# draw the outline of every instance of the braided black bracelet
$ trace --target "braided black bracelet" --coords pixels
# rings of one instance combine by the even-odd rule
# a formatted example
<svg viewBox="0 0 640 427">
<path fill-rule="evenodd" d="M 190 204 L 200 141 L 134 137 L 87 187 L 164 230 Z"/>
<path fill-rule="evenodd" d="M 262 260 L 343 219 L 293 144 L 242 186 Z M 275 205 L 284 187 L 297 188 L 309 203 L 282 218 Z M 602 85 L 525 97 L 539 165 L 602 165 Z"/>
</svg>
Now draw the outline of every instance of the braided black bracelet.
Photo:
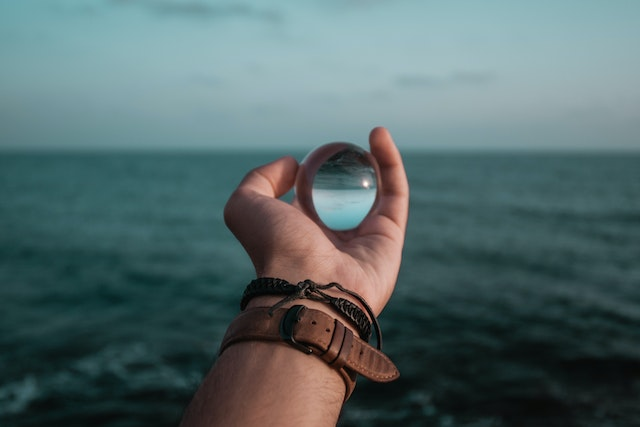
<svg viewBox="0 0 640 427">
<path fill-rule="evenodd" d="M 363 311 L 354 303 L 346 299 L 332 296 L 322 291 L 332 288 L 335 288 L 354 297 L 364 306 L 372 320 L 376 335 L 378 349 L 382 349 L 382 336 L 377 320 L 371 309 L 363 298 L 355 292 L 349 290 L 334 282 L 324 285 L 318 284 L 308 279 L 295 285 L 285 280 L 276 278 L 259 278 L 250 282 L 243 294 L 240 305 L 243 311 L 251 299 L 258 296 L 271 295 L 287 295 L 283 299 L 270 308 L 270 312 L 290 301 L 298 299 L 309 299 L 327 303 L 349 320 L 358 330 L 360 337 L 364 340 L 369 341 L 371 334 L 371 323 Z"/>
</svg>

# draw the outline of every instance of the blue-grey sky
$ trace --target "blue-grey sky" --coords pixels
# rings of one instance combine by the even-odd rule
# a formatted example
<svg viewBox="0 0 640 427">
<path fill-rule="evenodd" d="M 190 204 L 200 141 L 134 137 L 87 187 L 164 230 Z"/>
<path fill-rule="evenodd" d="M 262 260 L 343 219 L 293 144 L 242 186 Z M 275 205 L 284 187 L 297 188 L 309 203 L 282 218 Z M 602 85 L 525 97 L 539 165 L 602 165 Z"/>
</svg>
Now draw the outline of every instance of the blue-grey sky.
<svg viewBox="0 0 640 427">
<path fill-rule="evenodd" d="M 283 1 L 145 0 L 0 0 L 0 148 L 146 148 L 291 147 L 304 149 L 339 139 L 365 144 L 368 131 L 377 124 L 389 127 L 401 147 L 446 148 L 528 148 L 640 149 L 640 1 L 546 0 L 531 1 L 329 0 Z"/>
</svg>

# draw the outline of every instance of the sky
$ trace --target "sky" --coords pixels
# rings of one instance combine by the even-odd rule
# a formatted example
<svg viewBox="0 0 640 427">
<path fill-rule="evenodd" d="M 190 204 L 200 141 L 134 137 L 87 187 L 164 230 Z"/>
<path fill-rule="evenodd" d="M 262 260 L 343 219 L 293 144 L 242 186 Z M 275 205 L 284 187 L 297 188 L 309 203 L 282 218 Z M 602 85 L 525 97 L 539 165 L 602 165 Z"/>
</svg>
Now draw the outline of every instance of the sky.
<svg viewBox="0 0 640 427">
<path fill-rule="evenodd" d="M 379 125 L 388 127 L 400 147 L 427 149 L 518 149 L 640 150 L 640 1 L 546 0 L 531 1 L 333 0 L 265 1 L 167 0 L 0 0 L 0 149 L 219 149 L 306 148 L 337 140 L 366 145 L 369 129 Z"/>
</svg>

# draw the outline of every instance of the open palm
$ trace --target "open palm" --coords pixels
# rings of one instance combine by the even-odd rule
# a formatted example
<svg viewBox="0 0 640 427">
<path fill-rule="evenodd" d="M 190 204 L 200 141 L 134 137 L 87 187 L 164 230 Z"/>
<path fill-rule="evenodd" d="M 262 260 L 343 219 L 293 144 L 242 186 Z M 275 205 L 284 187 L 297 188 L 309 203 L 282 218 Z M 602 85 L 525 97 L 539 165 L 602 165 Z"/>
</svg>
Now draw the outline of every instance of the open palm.
<svg viewBox="0 0 640 427">
<path fill-rule="evenodd" d="M 296 160 L 291 157 L 285 157 L 255 169 L 248 173 L 230 198 L 225 208 L 225 221 L 250 256 L 258 277 L 278 277 L 294 283 L 307 279 L 320 283 L 336 282 L 364 297 L 376 315 L 381 312 L 393 292 L 400 265 L 408 212 L 409 189 L 401 157 L 388 131 L 383 128 L 375 128 L 370 135 L 370 148 L 380 167 L 380 181 L 379 198 L 373 210 L 355 230 L 333 231 L 307 217 L 299 207 L 296 201 L 290 204 L 278 199 L 293 187 L 298 166 Z"/>
</svg>

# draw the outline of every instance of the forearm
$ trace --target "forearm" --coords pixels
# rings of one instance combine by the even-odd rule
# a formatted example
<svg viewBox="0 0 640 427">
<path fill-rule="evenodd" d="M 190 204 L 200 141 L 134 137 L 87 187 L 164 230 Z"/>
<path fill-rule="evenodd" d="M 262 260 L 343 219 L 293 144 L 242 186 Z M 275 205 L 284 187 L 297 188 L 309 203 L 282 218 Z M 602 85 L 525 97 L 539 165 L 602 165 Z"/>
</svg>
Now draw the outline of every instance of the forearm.
<svg viewBox="0 0 640 427">
<path fill-rule="evenodd" d="M 283 342 L 248 341 L 234 344 L 225 349 L 200 386 L 185 414 L 182 423 L 182 427 L 209 426 L 299 426 L 335 426 L 344 401 L 346 390 L 345 383 L 339 372 L 315 355 L 308 355 Z M 268 307 L 280 299 L 272 297 L 260 297 L 251 302 L 250 307 Z M 307 300 L 302 304 L 337 317 L 325 304 Z"/>
<path fill-rule="evenodd" d="M 338 373 L 317 357 L 305 354 L 285 344 L 252 341 L 233 345 L 224 351 L 199 388 L 186 412 L 181 425 L 185 427 L 208 426 L 335 426 L 342 406 L 345 390 L 345 384 Z"/>
</svg>

